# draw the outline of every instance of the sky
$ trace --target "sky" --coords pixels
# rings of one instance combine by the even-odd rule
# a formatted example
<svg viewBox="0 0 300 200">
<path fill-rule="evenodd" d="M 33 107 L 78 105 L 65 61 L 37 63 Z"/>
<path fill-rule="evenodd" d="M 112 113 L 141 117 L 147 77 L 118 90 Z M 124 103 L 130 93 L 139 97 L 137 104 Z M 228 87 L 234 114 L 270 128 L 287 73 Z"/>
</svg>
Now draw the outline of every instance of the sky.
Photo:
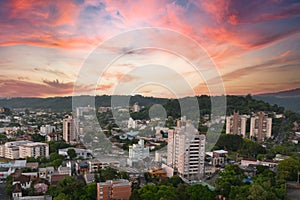
<svg viewBox="0 0 300 200">
<path fill-rule="evenodd" d="M 255 0 L 251 1 L 241 0 L 143 0 L 139 1 L 83 0 L 1 0 L 0 5 L 0 97 L 41 97 L 64 96 L 78 95 L 85 94 L 140 94 L 148 96 L 169 97 L 177 97 L 207 94 L 213 95 L 220 94 L 240 95 L 266 93 L 292 89 L 300 87 L 300 1 L 290 0 Z"/>
</svg>

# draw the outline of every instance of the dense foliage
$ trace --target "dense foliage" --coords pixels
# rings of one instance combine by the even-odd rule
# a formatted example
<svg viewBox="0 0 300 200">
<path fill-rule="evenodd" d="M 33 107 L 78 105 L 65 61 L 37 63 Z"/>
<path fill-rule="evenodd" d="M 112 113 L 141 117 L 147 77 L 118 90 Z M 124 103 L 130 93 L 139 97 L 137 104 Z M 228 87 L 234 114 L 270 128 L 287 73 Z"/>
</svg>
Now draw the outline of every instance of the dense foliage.
<svg viewBox="0 0 300 200">
<path fill-rule="evenodd" d="M 74 177 L 66 177 L 61 181 L 59 182 L 57 186 L 51 185 L 47 193 L 48 194 L 54 197 L 54 200 L 95 200 L 97 196 L 97 192 L 96 183 L 92 183 L 85 185 Z"/>
<path fill-rule="evenodd" d="M 243 181 L 247 178 L 242 170 L 236 165 L 227 165 L 224 171 L 219 172 L 219 177 L 216 181 L 216 189 L 217 193 L 230 198 L 228 199 L 242 200 L 246 199 L 253 200 L 276 200 L 285 199 L 285 191 L 284 180 L 276 178 L 275 173 L 269 170 L 268 167 L 259 166 L 256 175 L 252 177 L 251 183 Z"/>
<path fill-rule="evenodd" d="M 157 182 L 157 184 L 148 184 L 144 186 L 139 189 L 133 189 L 132 194 L 130 199 L 135 200 L 180 200 L 202 200 L 200 199 L 207 200 L 214 200 L 216 196 L 215 192 L 210 190 L 207 186 L 203 186 L 198 184 L 196 185 L 190 185 L 184 184 L 182 180 L 177 176 L 175 176 L 165 180 Z"/>
</svg>

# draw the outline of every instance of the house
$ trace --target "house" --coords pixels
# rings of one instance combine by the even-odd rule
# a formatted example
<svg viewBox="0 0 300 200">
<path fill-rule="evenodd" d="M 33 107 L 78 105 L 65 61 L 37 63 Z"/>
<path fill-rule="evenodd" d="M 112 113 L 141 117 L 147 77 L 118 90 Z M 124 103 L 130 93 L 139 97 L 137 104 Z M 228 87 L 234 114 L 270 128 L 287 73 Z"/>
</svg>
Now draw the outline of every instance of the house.
<svg viewBox="0 0 300 200">
<path fill-rule="evenodd" d="M 253 165 L 257 165 L 258 164 L 258 160 L 254 159 L 242 159 L 241 162 L 241 166 L 247 166 L 251 164 Z"/>
<path fill-rule="evenodd" d="M 22 188 L 20 183 L 15 183 L 17 184 L 13 185 L 13 189 L 12 194 L 13 199 L 15 199 L 17 197 L 22 197 Z"/>
<path fill-rule="evenodd" d="M 37 162 L 28 162 L 30 163 L 26 163 L 26 168 L 29 168 L 33 170 L 38 169 L 39 165 L 39 163 Z"/>
<path fill-rule="evenodd" d="M 88 173 L 84 175 L 84 177 L 86 184 L 90 184 L 89 183 L 95 182 L 95 174 L 91 173 Z"/>
<path fill-rule="evenodd" d="M 70 167 L 66 167 L 60 166 L 58 169 L 58 173 L 61 174 L 63 174 L 71 176 L 71 174 L 72 172 Z"/>
<path fill-rule="evenodd" d="M 79 174 L 85 174 L 89 172 L 89 163 L 86 161 L 80 161 L 75 163 L 76 172 Z"/>
<path fill-rule="evenodd" d="M 13 181 L 13 185 L 17 184 L 18 183 L 20 184 L 23 189 L 29 189 L 31 185 L 31 181 L 32 183 L 30 176 L 20 175 L 15 177 L 14 177 Z"/>
<path fill-rule="evenodd" d="M 63 174 L 52 174 L 50 177 L 50 184 L 52 185 L 56 185 L 62 180 L 69 175 Z"/>
<path fill-rule="evenodd" d="M 39 168 L 38 173 L 40 178 L 44 178 L 46 179 L 50 177 L 52 173 L 53 175 L 54 171 L 54 167 L 50 166 L 49 167 L 43 168 Z"/>
</svg>

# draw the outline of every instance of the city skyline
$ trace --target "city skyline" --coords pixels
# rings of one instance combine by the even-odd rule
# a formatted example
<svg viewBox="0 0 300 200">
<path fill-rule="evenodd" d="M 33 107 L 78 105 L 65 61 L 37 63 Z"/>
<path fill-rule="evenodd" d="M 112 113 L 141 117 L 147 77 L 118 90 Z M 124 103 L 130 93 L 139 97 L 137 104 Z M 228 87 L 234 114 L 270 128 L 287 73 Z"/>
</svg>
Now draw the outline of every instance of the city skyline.
<svg viewBox="0 0 300 200">
<path fill-rule="evenodd" d="M 1 71 L 0 80 L 0 92 L 2 97 L 38 97 L 69 96 L 73 95 L 73 87 L 85 62 L 98 45 L 120 34 L 137 29 L 153 27 L 175 31 L 196 42 L 204 49 L 207 54 L 205 59 L 211 58 L 222 78 L 226 94 L 240 95 L 266 93 L 292 89 L 300 87 L 299 71 L 300 53 L 300 3 L 296 1 L 282 1 L 278 0 L 242 2 L 238 1 L 195 1 L 191 0 L 173 1 L 166 0 L 160 1 L 94 1 L 75 0 L 71 1 L 0 1 L 0 67 Z M 115 86 L 122 84 L 131 87 L 141 86 L 134 91 L 138 94 L 147 96 L 168 97 L 180 97 L 194 95 L 209 94 L 204 82 L 214 82 L 214 77 L 202 77 L 184 60 L 170 53 L 156 49 L 145 49 L 128 52 L 117 47 L 108 51 L 117 52 L 123 52 L 122 57 L 115 62 L 111 67 L 102 74 L 96 89 L 88 81 L 76 87 L 84 94 L 115 94 Z M 158 84 L 143 85 L 143 80 L 149 77 L 153 77 L 153 83 L 158 82 L 163 79 L 174 84 L 177 91 L 171 91 Z M 187 80 L 193 92 L 187 91 L 178 80 L 183 77 Z M 199 56 L 184 43 L 180 48 L 186 48 L 190 56 Z M 170 44 L 174 41 L 160 40 L 161 44 Z M 164 65 L 164 69 L 161 73 L 154 69 Z M 90 71 L 87 77 L 92 76 L 94 71 Z M 209 70 L 200 66 L 202 71 Z M 97 63 L 96 59 L 93 64 Z"/>
</svg>

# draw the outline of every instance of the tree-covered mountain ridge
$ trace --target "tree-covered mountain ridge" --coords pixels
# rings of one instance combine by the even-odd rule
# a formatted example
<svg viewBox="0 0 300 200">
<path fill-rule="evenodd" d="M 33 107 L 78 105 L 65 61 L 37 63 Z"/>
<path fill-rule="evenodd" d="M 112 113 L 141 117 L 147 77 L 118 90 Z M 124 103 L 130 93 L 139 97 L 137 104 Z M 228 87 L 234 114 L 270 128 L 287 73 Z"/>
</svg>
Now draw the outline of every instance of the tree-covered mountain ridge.
<svg viewBox="0 0 300 200">
<path fill-rule="evenodd" d="M 31 109 L 48 109 L 52 111 L 72 111 L 72 103 L 76 98 L 76 106 L 86 106 L 95 104 L 96 107 L 110 107 L 112 103 L 112 98 L 117 99 L 121 102 L 126 102 L 126 100 L 129 100 L 129 107 L 136 103 L 142 107 L 144 107 L 140 112 L 147 114 L 149 110 L 148 109 L 154 104 L 159 104 L 163 106 L 166 110 L 168 115 L 180 116 L 180 102 L 189 101 L 196 98 L 194 97 L 186 97 L 178 99 L 174 99 L 151 97 L 147 97 L 139 95 L 129 96 L 117 96 L 104 95 L 95 97 L 89 96 L 78 96 L 75 98 L 71 96 L 67 97 L 60 97 L 38 98 L 24 98 L 20 97 L 16 98 L 4 98 L 0 99 L 0 107 L 6 107 L 12 109 L 30 108 Z M 237 96 L 229 95 L 224 98 L 224 96 L 220 97 L 216 96 L 212 97 L 205 95 L 195 97 L 197 98 L 199 107 L 201 114 L 210 114 L 211 107 L 211 103 L 212 99 L 217 99 L 219 98 L 226 99 L 227 110 L 227 114 L 231 114 L 235 111 L 239 111 L 240 114 L 251 114 L 252 112 L 263 111 L 267 111 L 279 113 L 284 113 L 284 108 L 279 106 L 275 104 L 270 104 L 263 101 L 254 99 L 251 95 L 243 96 Z"/>
</svg>

